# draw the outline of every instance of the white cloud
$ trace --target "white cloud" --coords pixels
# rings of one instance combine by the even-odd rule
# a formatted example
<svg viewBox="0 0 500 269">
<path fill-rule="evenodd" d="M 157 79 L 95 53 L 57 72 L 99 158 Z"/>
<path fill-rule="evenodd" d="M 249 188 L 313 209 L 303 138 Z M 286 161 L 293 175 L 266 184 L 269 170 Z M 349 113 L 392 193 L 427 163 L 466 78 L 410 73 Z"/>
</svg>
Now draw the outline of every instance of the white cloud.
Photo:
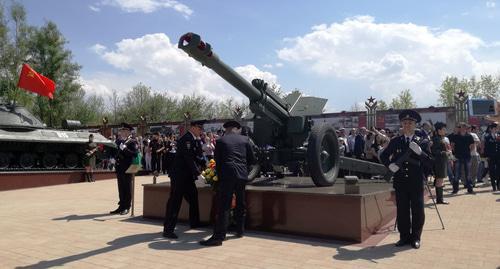
<svg viewBox="0 0 500 269">
<path fill-rule="evenodd" d="M 193 11 L 190 7 L 175 0 L 103 0 L 100 2 L 93 6 L 95 7 L 97 5 L 104 5 L 117 7 L 123 10 L 123 11 L 131 13 L 134 12 L 150 13 L 164 8 L 168 9 L 172 9 L 182 14 L 185 18 L 189 18 L 193 13 Z"/>
<path fill-rule="evenodd" d="M 100 55 L 106 50 L 106 47 L 100 44 L 97 44 L 93 45 L 90 49 L 96 53 Z"/>
<path fill-rule="evenodd" d="M 436 90 L 445 75 L 464 76 L 469 76 L 474 74 L 495 73 L 500 70 L 500 61 L 496 59 L 480 60 L 476 55 L 478 51 L 489 46 L 479 38 L 458 29 L 450 29 L 441 31 L 424 26 L 410 23 L 377 23 L 372 16 L 359 16 L 347 19 L 340 23 L 325 24 L 312 27 L 312 31 L 302 36 L 284 39 L 288 45 L 278 51 L 278 57 L 283 60 L 303 67 L 305 71 L 328 77 L 332 76 L 343 79 L 362 80 L 366 81 L 374 94 L 385 99 L 389 99 L 397 95 L 402 89 L 410 88 L 419 105 L 434 104 L 438 98 Z"/>
<path fill-rule="evenodd" d="M 89 9 L 95 12 L 99 12 L 100 10 L 100 8 L 96 6 L 92 5 L 89 5 Z"/>
<path fill-rule="evenodd" d="M 167 35 L 160 33 L 150 34 L 134 39 L 125 39 L 116 43 L 116 49 L 112 50 L 99 44 L 92 46 L 93 51 L 106 62 L 121 71 L 86 75 L 82 80 L 88 93 L 94 92 L 109 96 L 112 89 L 116 89 L 123 94 L 133 86 L 140 82 L 153 88 L 172 95 L 179 96 L 186 94 L 200 94 L 214 100 L 222 100 L 228 98 L 234 98 L 240 101 L 247 101 L 247 98 L 212 71 L 191 58 L 184 52 L 177 48 L 177 44 L 172 43 Z M 277 84 L 277 78 L 273 73 L 261 71 L 253 65 L 247 65 L 234 68 L 237 72 L 250 82 L 254 78 L 261 78 L 270 83 Z"/>
<path fill-rule="evenodd" d="M 492 1 L 486 1 L 486 7 L 489 8 L 495 8 L 496 6 L 496 2 Z"/>
</svg>

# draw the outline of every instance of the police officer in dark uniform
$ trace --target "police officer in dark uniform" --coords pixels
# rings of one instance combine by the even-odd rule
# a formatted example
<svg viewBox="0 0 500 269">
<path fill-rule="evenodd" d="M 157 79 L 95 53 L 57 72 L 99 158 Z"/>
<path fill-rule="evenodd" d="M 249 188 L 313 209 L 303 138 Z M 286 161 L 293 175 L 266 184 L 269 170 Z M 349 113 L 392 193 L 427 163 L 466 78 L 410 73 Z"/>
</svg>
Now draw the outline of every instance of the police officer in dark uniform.
<svg viewBox="0 0 500 269">
<path fill-rule="evenodd" d="M 225 135 L 216 142 L 215 151 L 216 171 L 219 178 L 219 183 L 216 196 L 217 206 L 216 222 L 214 229 L 214 234 L 208 240 L 200 241 L 200 245 L 211 246 L 220 246 L 226 235 L 233 193 L 235 194 L 236 198 L 235 218 L 236 224 L 236 237 L 243 237 L 245 217 L 245 186 L 248 179 L 248 165 L 253 164 L 255 160 L 249 138 L 240 134 L 241 130 L 241 125 L 236 121 L 232 120 L 225 123 L 223 126 L 226 130 Z"/>
<path fill-rule="evenodd" d="M 132 163 L 133 159 L 137 156 L 138 152 L 138 145 L 136 139 L 133 138 L 131 134 L 133 127 L 126 123 L 121 123 L 122 126 L 120 130 L 120 138 L 117 139 L 116 143 L 118 147 L 118 152 L 116 158 L 116 174 L 118 182 L 119 202 L 119 207 L 115 210 L 110 212 L 110 214 L 119 214 L 124 215 L 128 214 L 131 204 L 131 188 L 132 174 L 125 173 Z"/>
<path fill-rule="evenodd" d="M 484 144 L 484 151 L 485 155 L 488 159 L 488 167 L 490 174 L 490 178 L 493 190 L 493 191 L 500 190 L 500 137 L 498 133 L 498 123 L 495 122 L 489 125 L 488 128 L 491 131 L 485 135 Z"/>
<path fill-rule="evenodd" d="M 387 166 L 394 174 L 394 181 L 393 185 L 396 193 L 397 219 L 398 229 L 400 233 L 400 239 L 395 246 L 402 246 L 410 244 L 416 249 L 420 248 L 420 239 L 425 219 L 424 210 L 424 190 L 425 178 L 424 167 L 430 168 L 432 164 L 430 152 L 429 143 L 426 139 L 423 139 L 415 134 L 416 123 L 420 122 L 421 117 L 415 110 L 404 110 L 398 115 L 402 126 L 403 134 L 392 139 L 387 147 L 383 152 L 380 157 L 383 164 Z M 411 152 L 410 156 L 398 166 L 398 161 L 409 149 Z"/>
<path fill-rule="evenodd" d="M 158 176 L 161 169 L 161 165 L 162 153 L 164 150 L 164 144 L 159 132 L 158 132 L 153 135 L 153 138 L 150 143 L 151 153 L 151 161 L 154 178 L 155 181 Z"/>
<path fill-rule="evenodd" d="M 201 173 L 204 168 L 205 164 L 202 153 L 201 144 L 198 140 L 203 130 L 203 124 L 207 121 L 203 120 L 191 122 L 190 129 L 177 141 L 177 150 L 172 165 L 170 177 L 171 182 L 170 196 L 167 203 L 164 224 L 163 237 L 174 239 L 178 238 L 174 232 L 183 196 L 189 204 L 189 220 L 191 228 L 196 228 L 201 226 L 199 218 L 199 214 L 198 195 L 195 181 Z"/>
</svg>

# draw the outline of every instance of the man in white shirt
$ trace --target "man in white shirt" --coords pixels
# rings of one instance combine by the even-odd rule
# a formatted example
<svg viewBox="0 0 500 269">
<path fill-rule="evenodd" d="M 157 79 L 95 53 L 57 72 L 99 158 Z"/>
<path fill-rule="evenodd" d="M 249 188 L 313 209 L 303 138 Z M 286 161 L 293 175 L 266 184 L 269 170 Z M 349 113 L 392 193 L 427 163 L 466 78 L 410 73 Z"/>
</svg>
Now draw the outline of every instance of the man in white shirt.
<svg viewBox="0 0 500 269">
<path fill-rule="evenodd" d="M 471 164 L 470 175 L 472 182 L 472 183 L 474 187 L 476 183 L 478 178 L 478 169 L 480 161 L 480 156 L 478 151 L 478 147 L 480 143 L 480 140 L 477 134 L 477 127 L 473 125 L 471 125 L 469 129 L 470 134 L 473 138 L 474 142 L 475 143 L 471 145 Z"/>
</svg>

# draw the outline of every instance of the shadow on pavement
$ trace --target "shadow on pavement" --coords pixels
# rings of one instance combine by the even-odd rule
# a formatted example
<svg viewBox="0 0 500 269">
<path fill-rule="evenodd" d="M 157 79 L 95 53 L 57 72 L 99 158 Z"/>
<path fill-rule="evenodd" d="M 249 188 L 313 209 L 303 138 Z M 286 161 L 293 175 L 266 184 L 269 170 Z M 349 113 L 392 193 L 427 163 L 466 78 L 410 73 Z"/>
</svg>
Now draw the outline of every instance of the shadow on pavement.
<svg viewBox="0 0 500 269">
<path fill-rule="evenodd" d="M 30 265 L 21 267 L 15 267 L 19 269 L 26 268 L 51 268 L 57 266 L 62 266 L 68 263 L 76 261 L 83 260 L 90 257 L 114 251 L 120 249 L 125 248 L 130 246 L 147 242 L 162 240 L 161 233 L 155 232 L 157 233 L 152 233 L 138 234 L 121 237 L 107 243 L 109 246 L 69 256 L 63 257 L 56 259 L 45 261 L 41 261 L 35 264 Z"/>
<path fill-rule="evenodd" d="M 121 237 L 107 243 L 109 245 L 102 248 L 51 260 L 47 260 L 41 261 L 35 264 L 20 267 L 16 267 L 17 269 L 30 268 L 50 268 L 58 266 L 63 266 L 69 263 L 82 260 L 94 256 L 107 253 L 135 245 L 145 243 L 149 243 L 149 248 L 157 250 L 177 250 L 182 251 L 198 249 L 204 247 L 198 244 L 198 241 L 211 234 L 211 232 L 207 231 L 192 233 L 185 233 L 188 227 L 180 227 L 175 231 L 179 236 L 179 240 L 170 240 L 163 238 L 161 232 L 138 234 Z"/>
<path fill-rule="evenodd" d="M 402 247 L 395 247 L 394 244 L 386 244 L 384 245 L 364 248 L 357 250 L 351 250 L 341 247 L 337 247 L 337 254 L 333 256 L 333 260 L 353 261 L 358 260 L 364 260 L 369 261 L 374 263 L 378 263 L 377 260 L 381 259 L 394 257 L 397 252 L 405 251 L 413 248 L 410 245 Z"/>
<path fill-rule="evenodd" d="M 67 222 L 71 221 L 80 220 L 88 220 L 97 218 L 102 217 L 109 216 L 113 216 L 108 213 L 105 213 L 101 214 L 95 214 L 81 215 L 77 215 L 75 214 L 57 218 L 53 218 L 52 220 L 66 220 Z M 104 220 L 100 219 L 98 220 L 102 221 Z"/>
</svg>

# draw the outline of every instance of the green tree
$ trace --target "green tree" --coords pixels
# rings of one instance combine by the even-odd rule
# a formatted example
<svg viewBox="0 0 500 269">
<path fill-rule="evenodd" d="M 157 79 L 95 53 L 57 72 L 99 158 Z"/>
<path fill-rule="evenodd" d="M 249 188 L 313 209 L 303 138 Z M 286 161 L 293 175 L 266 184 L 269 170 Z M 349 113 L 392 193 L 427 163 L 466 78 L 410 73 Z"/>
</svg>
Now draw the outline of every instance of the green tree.
<svg viewBox="0 0 500 269">
<path fill-rule="evenodd" d="M 402 90 L 398 96 L 392 99 L 390 106 L 391 108 L 396 109 L 407 109 L 414 108 L 416 107 L 416 103 L 413 99 L 413 98 L 409 89 L 404 89 L 406 90 Z"/>
<path fill-rule="evenodd" d="M 30 57 L 29 61 L 34 69 L 51 79 L 56 83 L 56 90 L 54 94 L 54 99 L 49 100 L 45 97 L 37 96 L 34 111 L 42 120 L 52 127 L 58 125 L 66 116 L 66 112 L 69 105 L 77 97 L 83 97 L 81 85 L 77 82 L 80 66 L 72 61 L 72 56 L 71 51 L 67 50 L 64 46 L 67 42 L 53 22 L 48 22 L 42 27 L 35 30 L 29 46 L 30 52 Z"/>
<path fill-rule="evenodd" d="M 479 89 L 480 87 L 480 94 L 482 95 L 477 97 L 492 98 L 498 100 L 500 96 L 500 76 L 494 77 L 491 75 L 483 75 L 482 74 Z"/>
<path fill-rule="evenodd" d="M 23 105 L 31 106 L 32 97 L 30 93 L 17 89 L 17 83 L 21 66 L 29 57 L 29 49 L 28 44 L 34 28 L 27 25 L 26 20 L 26 14 L 24 6 L 14 1 L 10 7 L 10 14 L 8 22 L 5 18 L 3 6 L 0 6 L 0 91 L 0 95 L 6 99 L 12 101 L 17 101 Z M 7 26 L 12 24 L 12 30 Z"/>
<path fill-rule="evenodd" d="M 376 101 L 378 102 L 377 106 L 377 110 L 387 110 L 389 108 L 387 104 L 384 100 L 380 100 Z"/>
</svg>

